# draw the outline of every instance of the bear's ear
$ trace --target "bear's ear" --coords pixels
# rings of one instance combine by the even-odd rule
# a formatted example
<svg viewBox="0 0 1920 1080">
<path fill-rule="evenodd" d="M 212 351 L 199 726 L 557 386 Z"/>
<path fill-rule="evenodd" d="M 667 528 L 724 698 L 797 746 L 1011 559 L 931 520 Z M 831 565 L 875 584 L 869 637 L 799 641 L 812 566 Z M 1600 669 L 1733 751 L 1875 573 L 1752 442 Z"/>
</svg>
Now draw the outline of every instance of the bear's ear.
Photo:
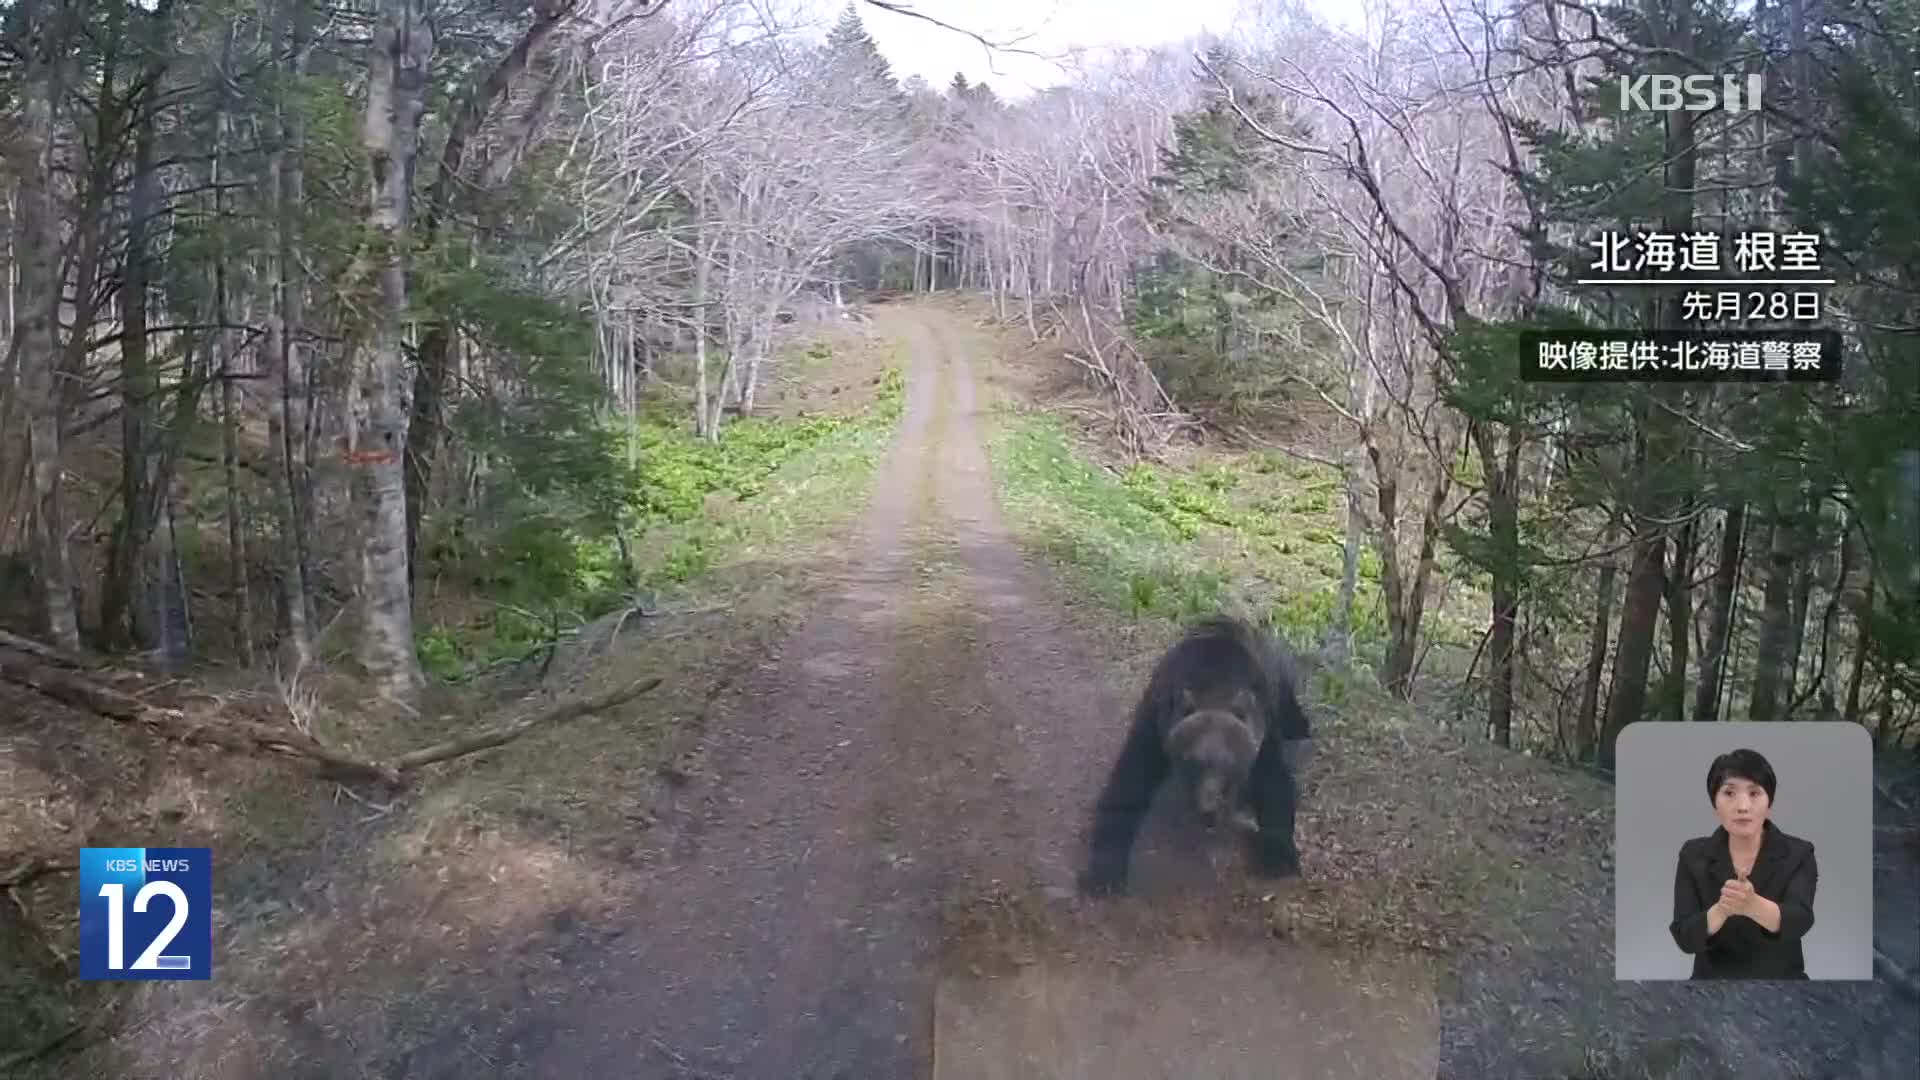
<svg viewBox="0 0 1920 1080">
<path fill-rule="evenodd" d="M 1190 714 L 1196 710 L 1197 706 L 1191 688 L 1183 687 L 1180 692 L 1180 706 L 1183 714 Z"/>
</svg>

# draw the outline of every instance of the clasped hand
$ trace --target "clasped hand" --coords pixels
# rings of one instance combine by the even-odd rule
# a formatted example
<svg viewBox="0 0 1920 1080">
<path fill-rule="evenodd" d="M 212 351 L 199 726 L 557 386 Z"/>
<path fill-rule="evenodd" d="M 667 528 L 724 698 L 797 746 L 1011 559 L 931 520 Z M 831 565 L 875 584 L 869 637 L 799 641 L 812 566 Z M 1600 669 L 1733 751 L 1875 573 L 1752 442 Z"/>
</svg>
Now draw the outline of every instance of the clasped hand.
<svg viewBox="0 0 1920 1080">
<path fill-rule="evenodd" d="M 1761 899 L 1744 874 L 1739 874 L 1736 878 L 1730 879 L 1723 883 L 1718 905 L 1728 915 L 1740 915 L 1752 918 L 1758 914 L 1758 903 Z"/>
</svg>

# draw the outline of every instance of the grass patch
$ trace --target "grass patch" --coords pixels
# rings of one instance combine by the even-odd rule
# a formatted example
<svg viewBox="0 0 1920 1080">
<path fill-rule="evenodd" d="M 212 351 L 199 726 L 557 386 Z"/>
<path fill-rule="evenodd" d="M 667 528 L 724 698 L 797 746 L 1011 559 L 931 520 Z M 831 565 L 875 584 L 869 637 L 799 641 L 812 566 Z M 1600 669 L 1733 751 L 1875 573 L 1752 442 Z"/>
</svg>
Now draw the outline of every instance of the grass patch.
<svg viewBox="0 0 1920 1080">
<path fill-rule="evenodd" d="M 643 588 L 657 593 L 684 586 L 726 560 L 734 552 L 774 538 L 784 539 L 795 527 L 821 524 L 821 512 L 845 507 L 842 497 L 863 490 L 891 439 L 903 410 L 904 377 L 899 367 L 888 368 L 872 409 L 857 416 L 743 420 L 724 430 L 718 444 L 682 437 L 655 441 L 646 474 L 651 482 L 644 551 L 636 554 L 636 568 Z"/>
<path fill-rule="evenodd" d="M 1081 593 L 1135 618 L 1184 618 L 1225 606 L 1247 610 L 1299 646 L 1316 641 L 1330 623 L 1343 563 L 1344 509 L 1337 497 L 1342 483 L 1336 471 L 1269 453 L 1242 458 L 1200 453 L 1174 464 L 1138 463 L 1121 472 L 1096 463 L 1060 420 L 1044 413 L 1003 411 L 990 437 L 990 451 L 1004 507 L 1022 543 L 1049 560 Z M 1377 559 L 1363 550 L 1354 613 L 1356 645 L 1378 648 L 1386 633 Z"/>
<path fill-rule="evenodd" d="M 880 373 L 872 400 L 862 411 L 839 415 L 749 417 L 723 427 L 717 442 L 695 437 L 677 406 L 660 398 L 623 435 L 635 463 L 625 516 L 626 555 L 618 539 L 573 528 L 542 514 L 517 520 L 485 543 L 442 537 L 430 547 L 439 557 L 429 574 L 455 598 L 437 609 L 440 617 L 417 636 L 421 661 L 428 672 L 448 681 L 542 654 L 561 637 L 626 604 L 633 591 L 656 596 L 681 591 L 761 543 L 801 527 L 821 525 L 822 511 L 845 505 L 844 497 L 863 489 L 903 412 L 904 374 L 896 364 Z"/>
<path fill-rule="evenodd" d="M 645 592 L 659 608 L 695 614 L 626 621 L 623 632 L 648 634 L 643 656 L 610 640 L 618 615 L 606 613 L 568 643 L 554 678 L 618 681 L 697 667 L 734 637 L 767 633 L 806 588 L 811 568 L 862 505 L 902 413 L 904 379 L 899 367 L 887 368 L 871 409 L 850 417 L 741 421 L 713 445 L 687 438 L 661 444 L 655 473 L 685 478 L 678 500 L 659 500 L 659 518 L 633 556 Z M 621 857 L 630 849 L 633 830 L 651 825 L 651 810 L 637 796 L 654 788 L 663 745 L 686 736 L 703 720 L 707 702 L 689 688 L 669 687 L 625 710 L 645 719 L 591 718 L 570 725 L 564 738 L 548 738 L 539 754 L 490 755 L 453 767 L 422 809 L 423 817 L 457 816 L 482 825 L 508 825 L 549 835 L 565 830 L 576 845 Z"/>
</svg>

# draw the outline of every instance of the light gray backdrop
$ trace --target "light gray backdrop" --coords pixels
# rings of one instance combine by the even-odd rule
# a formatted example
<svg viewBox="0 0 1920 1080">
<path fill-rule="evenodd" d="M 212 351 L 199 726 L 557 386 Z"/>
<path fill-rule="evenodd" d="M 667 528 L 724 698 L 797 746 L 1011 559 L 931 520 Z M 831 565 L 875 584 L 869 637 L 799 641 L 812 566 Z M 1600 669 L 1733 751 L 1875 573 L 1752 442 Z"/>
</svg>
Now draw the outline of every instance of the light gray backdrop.
<svg viewBox="0 0 1920 1080">
<path fill-rule="evenodd" d="M 1848 722 L 1691 723 L 1648 721 L 1626 725 L 1616 746 L 1616 978 L 1624 980 L 1688 979 L 1694 958 L 1680 951 L 1670 935 L 1677 856 L 1685 840 L 1711 834 L 1718 826 L 1705 784 L 1713 758 L 1741 747 L 1756 750 L 1768 760 L 1777 776 L 1776 794 L 1769 818 L 1779 829 L 1814 844 L 1818 870 L 1814 925 L 1802 942 L 1810 979 L 1872 979 L 1872 766 L 1870 737 L 1863 727 Z"/>
</svg>

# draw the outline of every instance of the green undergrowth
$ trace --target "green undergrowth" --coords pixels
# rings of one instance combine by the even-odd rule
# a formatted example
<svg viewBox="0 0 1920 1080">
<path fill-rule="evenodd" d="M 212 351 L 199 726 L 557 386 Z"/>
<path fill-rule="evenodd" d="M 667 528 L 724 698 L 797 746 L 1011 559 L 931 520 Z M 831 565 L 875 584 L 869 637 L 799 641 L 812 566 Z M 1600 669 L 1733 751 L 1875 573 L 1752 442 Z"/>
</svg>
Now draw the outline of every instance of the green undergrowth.
<svg viewBox="0 0 1920 1080">
<path fill-rule="evenodd" d="M 420 808 L 420 821 L 464 821 L 484 831 L 510 828 L 541 836 L 565 836 L 574 849 L 618 856 L 653 820 L 653 771 L 704 723 L 710 687 L 725 682 L 738 658 L 763 654 L 762 635 L 774 633 L 810 585 L 825 549 L 865 503 L 875 468 L 884 456 L 903 410 L 904 375 L 892 366 L 877 373 L 877 392 L 866 406 L 835 417 L 746 419 L 724 428 L 719 443 L 702 442 L 662 424 L 641 429 L 645 511 L 632 528 L 632 563 L 641 599 L 665 615 L 621 620 L 622 637 L 613 639 L 615 615 L 628 601 L 621 590 L 602 608 L 607 617 L 559 648 L 552 680 L 609 684 L 658 675 L 667 683 L 632 707 L 576 723 L 539 745 L 450 766 Z"/>
<path fill-rule="evenodd" d="M 418 637 L 421 660 L 430 673 L 449 680 L 541 653 L 558 638 L 638 597 L 657 598 L 694 590 L 723 565 L 856 503 L 903 411 L 904 375 L 897 365 L 884 370 L 872 402 L 855 413 L 798 417 L 756 416 L 727 423 L 716 442 L 695 437 L 686 423 L 682 401 L 653 400 L 631 424 L 620 424 L 612 450 L 624 490 L 616 500 L 619 532 L 565 516 L 564 510 L 529 498 L 508 524 L 481 540 L 466 532 L 457 518 L 428 538 L 433 585 L 472 600 L 445 604 L 444 615 Z"/>
<path fill-rule="evenodd" d="M 1140 462 L 1119 471 L 1099 464 L 1059 419 L 1039 412 L 1004 412 L 990 440 L 994 469 L 1007 515 L 1024 545 L 1051 561 L 1079 592 L 1135 618 L 1183 618 L 1224 607 L 1249 611 L 1299 646 L 1317 643 L 1331 622 L 1343 565 L 1344 513 L 1341 480 L 1336 470 L 1271 453 L 1243 455 L 1208 454 L 1169 464 Z M 1363 548 L 1353 618 L 1354 641 L 1361 654 L 1380 648 L 1386 633 L 1377 556 Z"/>
</svg>

